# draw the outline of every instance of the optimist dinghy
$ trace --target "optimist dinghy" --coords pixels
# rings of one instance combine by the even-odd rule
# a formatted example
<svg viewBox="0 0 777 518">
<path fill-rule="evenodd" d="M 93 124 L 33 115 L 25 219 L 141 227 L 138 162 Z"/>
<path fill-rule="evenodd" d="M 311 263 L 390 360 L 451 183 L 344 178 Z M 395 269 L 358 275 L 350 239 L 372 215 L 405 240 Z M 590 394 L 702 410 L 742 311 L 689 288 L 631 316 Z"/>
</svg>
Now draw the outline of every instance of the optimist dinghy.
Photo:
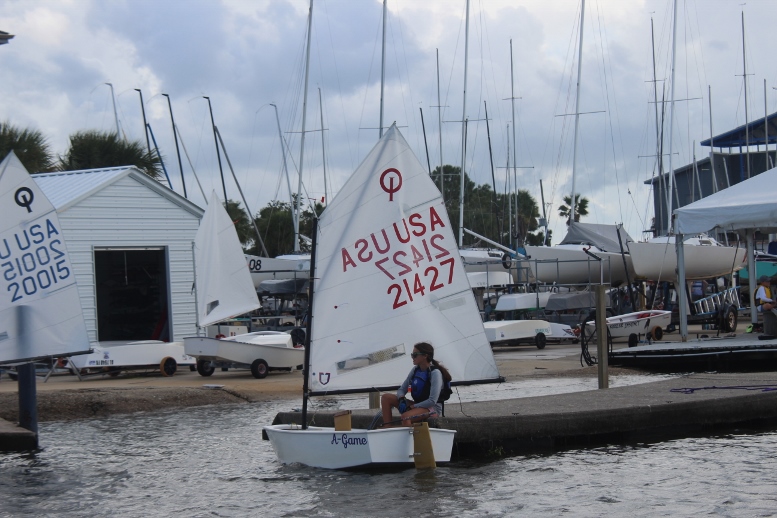
<svg viewBox="0 0 777 518">
<path fill-rule="evenodd" d="M 246 313 L 261 306 L 232 221 L 214 190 L 195 238 L 194 248 L 195 260 L 195 286 L 198 326 L 205 327 Z M 250 368 L 254 378 L 265 378 L 271 369 L 294 369 L 304 361 L 304 351 L 293 347 L 291 335 L 287 333 L 257 332 L 232 336 L 225 340 L 197 336 L 184 338 L 184 349 L 186 354 L 197 358 L 197 370 L 201 376 L 212 376 L 216 366 L 226 366 Z"/>
<path fill-rule="evenodd" d="M 416 342 L 427 341 L 435 346 L 435 356 L 451 373 L 455 384 L 500 382 L 496 366 L 440 193 L 394 124 L 361 164 L 322 214 L 313 234 L 310 311 L 301 425 L 282 424 L 263 427 L 280 462 L 336 469 L 372 465 L 413 465 L 416 450 L 414 428 L 340 430 L 308 426 L 307 406 L 308 396 L 395 390 L 413 366 L 410 354 Z M 455 431 L 436 428 L 433 421 L 429 429 L 434 462 L 450 461 Z"/>
<path fill-rule="evenodd" d="M 662 310 L 648 310 L 609 317 L 606 320 L 609 334 L 613 339 L 618 338 L 629 338 L 629 346 L 633 346 L 637 345 L 640 334 L 649 335 L 656 340 L 660 340 L 663 335 L 663 331 L 671 322 L 671 312 Z M 595 321 L 586 321 L 586 330 L 587 334 L 593 334 L 595 327 Z"/>
</svg>

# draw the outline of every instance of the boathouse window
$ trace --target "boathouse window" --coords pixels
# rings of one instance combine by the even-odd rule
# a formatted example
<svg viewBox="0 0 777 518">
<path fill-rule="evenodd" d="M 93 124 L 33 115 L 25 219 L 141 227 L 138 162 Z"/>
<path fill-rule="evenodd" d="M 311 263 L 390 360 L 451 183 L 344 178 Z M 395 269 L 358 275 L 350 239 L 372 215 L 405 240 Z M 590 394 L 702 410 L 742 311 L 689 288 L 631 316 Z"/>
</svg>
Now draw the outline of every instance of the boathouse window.
<svg viewBox="0 0 777 518">
<path fill-rule="evenodd" d="M 99 341 L 122 341 L 153 340 L 170 341 L 171 332 L 168 315 L 169 299 L 169 289 L 167 259 L 167 252 L 165 248 L 113 248 L 111 249 L 94 249 L 94 256 L 97 329 Z"/>
</svg>

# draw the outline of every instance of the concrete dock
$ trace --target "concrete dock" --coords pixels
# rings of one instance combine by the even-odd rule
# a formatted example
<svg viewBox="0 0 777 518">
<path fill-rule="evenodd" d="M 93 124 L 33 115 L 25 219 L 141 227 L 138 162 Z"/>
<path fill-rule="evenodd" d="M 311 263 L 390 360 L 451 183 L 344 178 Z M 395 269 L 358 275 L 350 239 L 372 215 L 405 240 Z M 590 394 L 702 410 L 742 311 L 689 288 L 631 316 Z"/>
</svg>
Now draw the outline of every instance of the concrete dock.
<svg viewBox="0 0 777 518">
<path fill-rule="evenodd" d="M 0 419 L 0 452 L 9 451 L 24 451 L 36 449 L 38 444 L 37 439 L 37 435 L 33 432 L 20 427 L 7 421 Z"/>
<path fill-rule="evenodd" d="M 433 426 L 457 430 L 456 443 L 458 451 L 498 449 L 515 453 L 528 451 L 561 449 L 578 445 L 603 444 L 627 444 L 726 432 L 735 428 L 762 429 L 777 426 L 777 372 L 695 374 L 672 379 L 630 386 L 564 394 L 504 400 L 446 405 L 445 416 L 434 420 Z M 375 414 L 374 410 L 354 411 L 353 428 L 367 427 Z M 332 426 L 332 412 L 310 413 L 310 422 L 320 426 Z M 289 423 L 301 424 L 301 413 L 285 412 L 277 415 L 274 424 Z"/>
</svg>

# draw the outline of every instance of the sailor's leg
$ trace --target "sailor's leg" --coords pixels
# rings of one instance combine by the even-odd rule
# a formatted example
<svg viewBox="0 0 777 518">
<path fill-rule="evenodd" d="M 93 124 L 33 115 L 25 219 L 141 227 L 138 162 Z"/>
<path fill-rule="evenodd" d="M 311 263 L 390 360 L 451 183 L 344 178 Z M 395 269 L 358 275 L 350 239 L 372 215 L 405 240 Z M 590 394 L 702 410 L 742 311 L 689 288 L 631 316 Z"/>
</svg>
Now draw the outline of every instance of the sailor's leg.
<svg viewBox="0 0 777 518">
<path fill-rule="evenodd" d="M 389 423 L 392 419 L 392 409 L 399 406 L 399 400 L 396 394 L 385 393 L 381 397 L 381 407 L 383 419 L 383 423 Z"/>
</svg>

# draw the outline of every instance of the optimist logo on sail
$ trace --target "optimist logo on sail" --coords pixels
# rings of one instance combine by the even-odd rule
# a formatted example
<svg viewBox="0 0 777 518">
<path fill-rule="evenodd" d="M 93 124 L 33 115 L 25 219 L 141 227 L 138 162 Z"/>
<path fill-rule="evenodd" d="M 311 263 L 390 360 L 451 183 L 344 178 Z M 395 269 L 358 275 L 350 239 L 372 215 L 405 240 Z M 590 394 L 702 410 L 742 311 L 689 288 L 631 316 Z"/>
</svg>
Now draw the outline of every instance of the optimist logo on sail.
<svg viewBox="0 0 777 518">
<path fill-rule="evenodd" d="M 383 190 L 389 194 L 389 202 L 393 201 L 393 195 L 401 189 L 402 183 L 402 176 L 399 170 L 393 168 L 389 168 L 382 173 L 380 177 L 380 185 Z M 397 185 L 393 186 L 396 179 Z"/>
</svg>

